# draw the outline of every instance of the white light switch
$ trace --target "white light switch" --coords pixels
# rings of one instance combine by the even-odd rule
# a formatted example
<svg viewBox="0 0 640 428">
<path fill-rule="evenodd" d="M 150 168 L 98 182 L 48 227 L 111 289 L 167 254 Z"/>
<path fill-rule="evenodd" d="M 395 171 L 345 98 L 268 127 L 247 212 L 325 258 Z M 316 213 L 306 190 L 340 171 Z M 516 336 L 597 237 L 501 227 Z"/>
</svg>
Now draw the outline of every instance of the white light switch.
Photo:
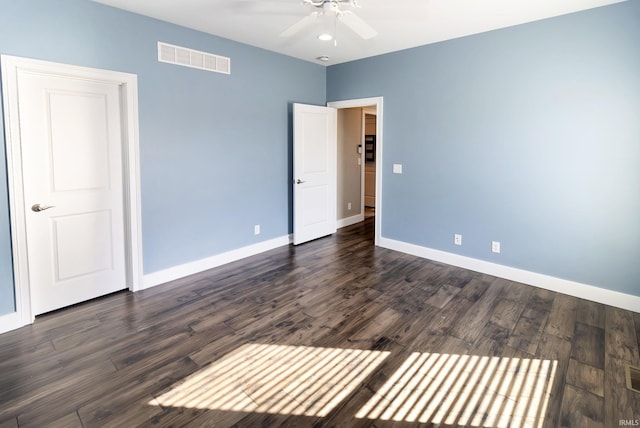
<svg viewBox="0 0 640 428">
<path fill-rule="evenodd" d="M 402 174 L 402 164 L 393 164 L 393 173 L 396 174 Z"/>
</svg>

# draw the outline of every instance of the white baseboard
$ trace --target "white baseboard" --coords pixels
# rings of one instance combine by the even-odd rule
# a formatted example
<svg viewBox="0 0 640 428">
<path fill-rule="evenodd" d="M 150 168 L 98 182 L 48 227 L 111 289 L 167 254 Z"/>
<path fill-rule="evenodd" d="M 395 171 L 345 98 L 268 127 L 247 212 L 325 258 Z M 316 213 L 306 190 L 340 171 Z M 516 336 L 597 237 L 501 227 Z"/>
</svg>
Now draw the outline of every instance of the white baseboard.
<svg viewBox="0 0 640 428">
<path fill-rule="evenodd" d="M 292 242 L 292 237 L 287 235 L 226 252 L 210 257 L 176 266 L 144 275 L 142 283 L 142 289 L 146 289 L 194 274 L 226 264 L 235 261 L 264 252 L 283 246 L 288 245 Z"/>
<path fill-rule="evenodd" d="M 364 214 L 360 214 L 338 220 L 337 221 L 337 228 L 339 229 L 345 227 L 364 221 Z"/>
<path fill-rule="evenodd" d="M 416 245 L 381 237 L 379 242 L 379 246 L 401 252 L 494 276 L 581 298 L 640 313 L 640 297 L 554 277 L 471 258 Z M 291 236 L 284 236 L 220 254 L 204 259 L 192 262 L 144 275 L 143 280 L 143 289 L 149 288 L 194 274 L 273 249 L 290 244 L 292 240 Z M 19 328 L 25 325 L 17 312 L 0 315 L 0 334 Z"/>
<path fill-rule="evenodd" d="M 550 276 L 459 255 L 386 238 L 381 238 L 378 246 L 382 247 L 478 272 L 545 289 L 604 304 L 640 313 L 640 296 L 636 296 Z"/>
<path fill-rule="evenodd" d="M 13 330 L 17 329 L 25 325 L 22 320 L 18 312 L 14 312 L 4 315 L 0 315 L 0 334 Z"/>
</svg>

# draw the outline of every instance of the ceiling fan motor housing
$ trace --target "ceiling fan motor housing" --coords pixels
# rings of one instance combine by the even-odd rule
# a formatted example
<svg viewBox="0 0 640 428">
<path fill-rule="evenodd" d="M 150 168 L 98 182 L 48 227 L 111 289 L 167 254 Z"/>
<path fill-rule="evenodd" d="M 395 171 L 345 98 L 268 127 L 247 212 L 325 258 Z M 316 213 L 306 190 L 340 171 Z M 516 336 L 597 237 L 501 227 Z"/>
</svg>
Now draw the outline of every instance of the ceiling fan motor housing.
<svg viewBox="0 0 640 428">
<path fill-rule="evenodd" d="M 323 3 L 322 7 L 324 15 L 334 15 L 339 14 L 340 10 L 338 2 L 332 1 L 328 1 L 324 3 Z"/>
<path fill-rule="evenodd" d="M 355 7 L 359 7 L 357 0 L 304 0 L 304 3 L 317 7 L 322 9 L 322 14 L 340 14 L 342 6 Z"/>
</svg>

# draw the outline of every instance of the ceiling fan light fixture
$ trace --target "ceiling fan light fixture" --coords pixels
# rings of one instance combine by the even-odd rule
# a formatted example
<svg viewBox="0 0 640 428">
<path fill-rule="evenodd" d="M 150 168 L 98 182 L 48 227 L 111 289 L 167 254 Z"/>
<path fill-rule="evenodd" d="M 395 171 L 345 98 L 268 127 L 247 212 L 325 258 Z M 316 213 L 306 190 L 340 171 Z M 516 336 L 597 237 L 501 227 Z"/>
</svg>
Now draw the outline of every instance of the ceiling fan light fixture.
<svg viewBox="0 0 640 428">
<path fill-rule="evenodd" d="M 329 41 L 333 39 L 333 37 L 332 35 L 327 33 L 322 33 L 324 34 L 320 34 L 317 38 L 320 40 L 325 41 Z"/>
<path fill-rule="evenodd" d="M 291 37 L 310 25 L 320 17 L 334 17 L 334 40 L 335 38 L 335 30 L 338 20 L 363 39 L 366 40 L 376 36 L 378 32 L 372 28 L 352 11 L 345 8 L 353 7 L 359 7 L 357 0 L 303 0 L 303 5 L 312 6 L 314 10 L 308 15 L 292 25 L 280 34 L 280 37 Z"/>
</svg>

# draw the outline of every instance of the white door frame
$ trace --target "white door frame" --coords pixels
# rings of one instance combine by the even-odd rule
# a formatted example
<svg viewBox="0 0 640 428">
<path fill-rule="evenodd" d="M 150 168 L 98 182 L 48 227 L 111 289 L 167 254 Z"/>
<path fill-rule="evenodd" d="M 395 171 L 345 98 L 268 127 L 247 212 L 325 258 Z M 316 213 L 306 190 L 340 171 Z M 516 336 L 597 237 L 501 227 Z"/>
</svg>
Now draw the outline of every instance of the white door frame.
<svg viewBox="0 0 640 428">
<path fill-rule="evenodd" d="M 383 136 L 383 96 L 376 97 L 356 99 L 328 102 L 326 106 L 338 109 L 376 106 L 377 113 L 376 128 L 376 155 L 375 159 L 376 167 L 376 199 L 375 222 L 375 245 L 379 245 L 381 234 L 382 204 L 382 182 Z M 362 166 L 364 169 L 364 161 Z"/>
<path fill-rule="evenodd" d="M 29 279 L 26 232 L 26 220 L 19 117 L 18 76 L 21 72 L 34 73 L 80 79 L 86 79 L 118 84 L 121 92 L 122 138 L 123 186 L 124 202 L 126 283 L 129 290 L 136 291 L 142 289 L 142 248 L 139 156 L 137 75 L 133 74 L 76 66 L 11 56 L 2 55 L 0 59 L 1 63 L 8 184 L 16 312 L 0 317 L 0 332 L 20 327 L 32 323 L 34 319 L 31 306 L 31 290 Z"/>
</svg>

